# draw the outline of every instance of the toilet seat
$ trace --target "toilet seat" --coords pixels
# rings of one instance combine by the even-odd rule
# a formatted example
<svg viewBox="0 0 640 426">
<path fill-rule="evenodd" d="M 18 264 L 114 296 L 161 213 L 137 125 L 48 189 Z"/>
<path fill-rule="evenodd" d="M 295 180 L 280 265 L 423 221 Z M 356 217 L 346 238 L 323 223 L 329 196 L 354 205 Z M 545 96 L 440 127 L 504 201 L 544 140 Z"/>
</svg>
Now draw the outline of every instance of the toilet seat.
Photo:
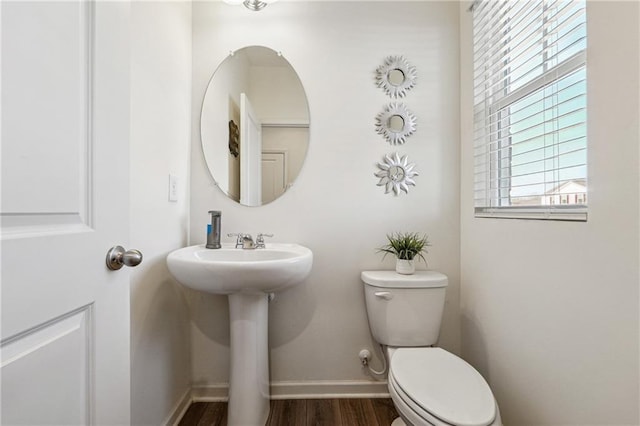
<svg viewBox="0 0 640 426">
<path fill-rule="evenodd" d="M 412 423 L 416 423 L 415 416 L 432 424 L 464 426 L 489 426 L 496 420 L 496 404 L 490 388 L 482 376 L 470 365 L 456 356 L 439 348 L 398 348 L 391 357 L 389 373 L 389 389 L 392 396 L 398 398 L 406 417 L 414 417 Z"/>
<path fill-rule="evenodd" d="M 400 426 L 405 426 L 409 425 L 420 426 L 430 425 L 431 426 L 452 426 L 434 417 L 415 403 L 407 396 L 402 394 L 402 392 L 390 373 L 388 386 L 390 395 L 396 409 L 399 414 L 402 421 L 397 423 Z M 397 418 L 391 426 L 394 426 L 398 420 Z"/>
</svg>

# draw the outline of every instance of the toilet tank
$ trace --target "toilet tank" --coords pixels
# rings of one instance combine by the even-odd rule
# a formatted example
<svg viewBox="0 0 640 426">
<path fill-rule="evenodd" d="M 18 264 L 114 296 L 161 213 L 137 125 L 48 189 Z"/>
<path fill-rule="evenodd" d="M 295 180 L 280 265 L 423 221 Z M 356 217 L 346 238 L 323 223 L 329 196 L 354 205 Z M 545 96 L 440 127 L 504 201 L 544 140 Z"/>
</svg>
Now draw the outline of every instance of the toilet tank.
<svg viewBox="0 0 640 426">
<path fill-rule="evenodd" d="M 370 328 L 373 336 L 378 343 L 390 346 L 408 347 L 413 346 L 428 346 L 436 343 L 439 335 L 444 305 L 446 288 L 448 281 L 446 275 L 435 271 L 417 271 L 411 275 L 402 275 L 392 271 L 365 271 L 361 273 L 361 278 L 364 283 L 366 307 Z"/>
</svg>

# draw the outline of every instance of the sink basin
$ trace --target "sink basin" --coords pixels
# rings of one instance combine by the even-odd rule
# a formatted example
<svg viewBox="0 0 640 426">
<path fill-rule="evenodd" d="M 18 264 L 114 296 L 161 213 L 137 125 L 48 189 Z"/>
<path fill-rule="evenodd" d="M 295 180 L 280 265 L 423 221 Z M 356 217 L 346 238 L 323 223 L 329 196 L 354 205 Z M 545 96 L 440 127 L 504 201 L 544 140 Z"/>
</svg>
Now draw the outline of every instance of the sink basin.
<svg viewBox="0 0 640 426">
<path fill-rule="evenodd" d="M 269 415 L 270 401 L 268 330 L 268 293 L 278 292 L 302 283 L 309 275 L 313 259 L 312 251 L 300 245 L 271 243 L 265 248 L 245 250 L 226 244 L 220 249 L 206 249 L 204 245 L 189 246 L 172 252 L 167 256 L 167 265 L 172 275 L 185 286 L 204 292 L 227 295 L 229 302 L 230 340 L 230 363 L 227 426 L 264 425 Z"/>
<path fill-rule="evenodd" d="M 265 248 L 248 250 L 238 249 L 231 245 L 225 245 L 220 249 L 206 249 L 204 245 L 189 246 L 172 252 L 167 256 L 167 265 L 172 275 L 184 285 L 193 289 L 216 294 L 230 294 L 238 292 L 261 292 L 268 293 L 281 291 L 301 283 L 308 277 L 311 269 L 313 257 L 311 250 L 298 244 L 271 243 Z"/>
</svg>

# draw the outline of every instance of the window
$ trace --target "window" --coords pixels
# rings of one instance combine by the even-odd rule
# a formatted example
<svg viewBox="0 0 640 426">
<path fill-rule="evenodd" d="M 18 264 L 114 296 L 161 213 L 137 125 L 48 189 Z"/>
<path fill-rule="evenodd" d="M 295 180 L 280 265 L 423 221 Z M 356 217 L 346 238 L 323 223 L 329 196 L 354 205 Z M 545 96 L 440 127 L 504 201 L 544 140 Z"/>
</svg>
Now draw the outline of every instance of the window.
<svg viewBox="0 0 640 426">
<path fill-rule="evenodd" d="M 473 7 L 474 77 L 474 202 L 476 217 L 504 217 L 569 220 L 586 220 L 587 195 L 586 68 L 586 0 L 477 0 Z"/>
</svg>

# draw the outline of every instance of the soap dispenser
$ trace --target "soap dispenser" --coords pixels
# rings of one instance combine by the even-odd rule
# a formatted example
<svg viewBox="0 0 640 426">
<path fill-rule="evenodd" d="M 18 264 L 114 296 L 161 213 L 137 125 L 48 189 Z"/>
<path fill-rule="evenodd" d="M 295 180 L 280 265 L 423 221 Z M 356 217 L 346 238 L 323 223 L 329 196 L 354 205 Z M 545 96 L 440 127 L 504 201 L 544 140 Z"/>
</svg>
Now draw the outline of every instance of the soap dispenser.
<svg viewBox="0 0 640 426">
<path fill-rule="evenodd" d="M 210 218 L 210 223 L 207 227 L 207 238 L 206 249 L 220 249 L 221 247 L 220 239 L 221 233 L 221 211 L 209 210 Z"/>
</svg>

